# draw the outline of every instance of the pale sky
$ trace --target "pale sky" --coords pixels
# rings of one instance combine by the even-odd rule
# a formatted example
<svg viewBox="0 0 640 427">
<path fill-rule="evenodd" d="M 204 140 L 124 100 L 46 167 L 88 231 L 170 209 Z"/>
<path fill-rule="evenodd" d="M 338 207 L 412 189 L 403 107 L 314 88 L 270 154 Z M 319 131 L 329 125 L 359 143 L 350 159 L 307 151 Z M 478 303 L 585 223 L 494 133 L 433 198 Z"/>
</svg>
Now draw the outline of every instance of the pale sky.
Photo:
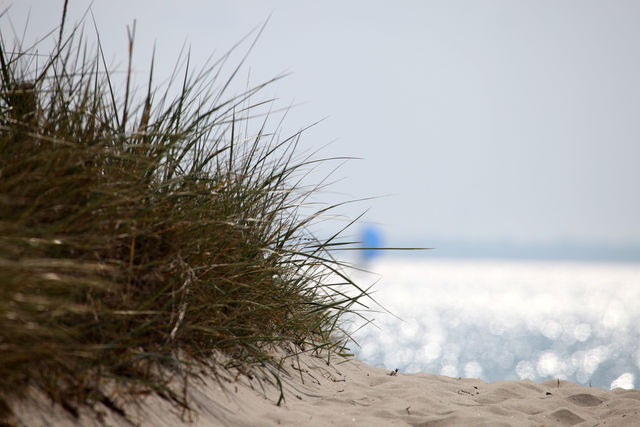
<svg viewBox="0 0 640 427">
<path fill-rule="evenodd" d="M 502 241 L 520 243 L 586 242 L 592 244 L 640 244 L 640 1 L 451 1 L 265 1 L 261 0 L 187 1 L 94 0 L 93 9 L 107 56 L 123 64 L 126 59 L 126 25 L 137 19 L 137 53 L 141 55 L 140 68 L 146 67 L 154 40 L 157 46 L 158 68 L 167 75 L 184 41 L 191 46 L 192 62 L 201 63 L 213 52 L 223 53 L 250 30 L 272 16 L 245 68 L 254 84 L 284 72 L 293 73 L 266 91 L 267 96 L 277 96 L 283 106 L 300 102 L 286 119 L 289 130 L 329 117 L 302 137 L 303 146 L 313 150 L 333 141 L 322 153 L 327 156 L 344 155 L 365 158 L 347 163 L 334 176 L 343 179 L 324 198 L 327 202 L 371 196 L 386 196 L 342 210 L 352 216 L 368 208 L 367 220 L 379 224 L 389 241 L 411 241 L 428 246 L 431 239 Z M 57 26 L 63 0 L 17 0 L 8 13 L 20 33 L 29 7 L 32 13 L 27 42 Z M 76 21 L 90 1 L 70 0 L 70 22 Z M 6 15 L 0 22 L 5 40 L 11 33 Z M 13 2 L 0 1 L 2 10 Z"/>
</svg>

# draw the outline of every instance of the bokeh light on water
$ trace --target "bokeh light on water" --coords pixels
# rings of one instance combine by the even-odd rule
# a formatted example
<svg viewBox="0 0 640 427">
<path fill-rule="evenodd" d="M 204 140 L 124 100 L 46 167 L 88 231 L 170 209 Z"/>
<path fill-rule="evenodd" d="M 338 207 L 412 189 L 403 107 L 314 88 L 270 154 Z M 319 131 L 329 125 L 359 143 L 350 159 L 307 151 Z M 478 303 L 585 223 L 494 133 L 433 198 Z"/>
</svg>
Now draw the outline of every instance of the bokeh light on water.
<svg viewBox="0 0 640 427">
<path fill-rule="evenodd" d="M 640 387 L 640 264 L 434 259 L 429 260 L 377 259 L 368 268 L 381 276 L 375 288 L 374 298 L 399 318 L 383 313 L 373 314 L 377 327 L 369 326 L 358 330 L 354 335 L 361 348 L 355 348 L 357 358 L 371 364 L 405 372 L 422 371 L 456 377 L 478 377 L 488 381 L 522 379 L 527 378 L 537 381 L 556 378 L 607 388 L 614 386 L 627 388 Z M 377 280 L 375 276 L 357 273 L 355 278 L 362 283 Z M 359 326 L 356 320 L 352 330 Z"/>
</svg>

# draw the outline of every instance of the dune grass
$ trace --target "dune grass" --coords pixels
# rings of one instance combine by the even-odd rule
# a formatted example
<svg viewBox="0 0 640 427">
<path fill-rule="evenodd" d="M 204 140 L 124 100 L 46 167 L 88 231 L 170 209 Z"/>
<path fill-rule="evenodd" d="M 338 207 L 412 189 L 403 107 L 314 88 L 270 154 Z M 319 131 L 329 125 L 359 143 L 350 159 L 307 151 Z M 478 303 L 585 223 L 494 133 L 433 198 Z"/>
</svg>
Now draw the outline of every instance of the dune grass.
<svg viewBox="0 0 640 427">
<path fill-rule="evenodd" d="M 0 395 L 2 417 L 9 417 L 11 399 L 34 386 L 74 414 L 79 405 L 110 401 L 101 391 L 105 380 L 134 384 L 136 389 L 164 393 L 179 406 L 189 403 L 166 388 L 167 372 L 179 372 L 187 379 L 190 364 L 210 365 L 212 351 L 225 352 L 234 366 L 264 368 L 277 374 L 279 362 L 269 357 L 271 347 L 292 342 L 298 349 L 343 352 L 347 337 L 339 327 L 342 314 L 354 311 L 367 293 L 348 278 L 343 264 L 330 255 L 339 233 L 321 242 L 308 229 L 330 206 L 305 216 L 300 211 L 313 188 L 301 185 L 303 174 L 319 160 L 297 153 L 300 133 L 278 139 L 278 125 L 271 131 L 270 100 L 253 101 L 270 81 L 231 96 L 227 92 L 239 69 L 233 68 L 228 79 L 221 79 L 225 56 L 193 72 L 186 57 L 179 61 L 185 65 L 167 85 L 154 85 L 153 66 L 142 88 L 136 85 L 129 61 L 126 78 L 115 81 L 99 47 L 91 47 L 76 27 L 68 37 L 54 31 L 55 46 L 43 61 L 36 46 L 24 49 L 18 41 L 9 47 L 3 33 L 0 48 Z M 132 35 L 127 58 L 131 61 Z"/>
</svg>

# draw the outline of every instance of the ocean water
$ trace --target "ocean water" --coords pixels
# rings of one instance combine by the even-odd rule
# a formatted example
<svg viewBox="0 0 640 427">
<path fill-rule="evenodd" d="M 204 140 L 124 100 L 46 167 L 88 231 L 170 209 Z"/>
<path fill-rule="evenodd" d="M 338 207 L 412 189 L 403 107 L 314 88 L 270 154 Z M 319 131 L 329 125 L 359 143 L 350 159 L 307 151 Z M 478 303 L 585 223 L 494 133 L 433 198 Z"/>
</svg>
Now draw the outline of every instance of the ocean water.
<svg viewBox="0 0 640 427">
<path fill-rule="evenodd" d="M 489 381 L 527 379 L 538 381 L 557 378 L 605 388 L 640 388 L 640 264 L 577 262 L 446 259 L 387 259 L 381 258 L 366 267 L 376 275 L 357 272 L 353 275 L 359 284 L 375 283 L 372 297 L 393 315 L 377 307 L 378 312 L 367 313 L 375 324 L 365 325 L 355 317 L 347 325 L 360 347 L 353 346 L 357 359 L 373 365 L 406 372 L 426 372 L 456 377 L 474 377 Z"/>
</svg>

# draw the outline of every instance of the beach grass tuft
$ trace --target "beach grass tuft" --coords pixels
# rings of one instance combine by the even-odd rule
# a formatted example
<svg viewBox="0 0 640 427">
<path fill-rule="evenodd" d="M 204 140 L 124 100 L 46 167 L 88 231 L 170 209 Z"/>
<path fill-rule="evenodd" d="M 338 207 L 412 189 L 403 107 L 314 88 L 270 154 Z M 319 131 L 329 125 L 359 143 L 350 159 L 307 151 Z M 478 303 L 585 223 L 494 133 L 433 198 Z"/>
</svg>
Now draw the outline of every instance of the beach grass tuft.
<svg viewBox="0 0 640 427">
<path fill-rule="evenodd" d="M 44 60 L 37 46 L 25 48 L 19 42 L 9 45 L 3 33 L 0 44 L 0 367 L 0 420 L 9 416 L 10 400 L 34 386 L 73 414 L 80 405 L 99 401 L 114 406 L 103 392 L 106 381 L 128 385 L 119 389 L 162 392 L 178 405 L 189 406 L 184 397 L 167 389 L 168 378 L 178 373 L 187 381 L 191 365 L 222 369 L 211 361 L 213 351 L 225 353 L 233 366 L 265 369 L 277 373 L 279 362 L 270 356 L 272 347 L 292 343 L 300 351 L 344 352 L 348 336 L 340 327 L 342 314 L 357 311 L 367 293 L 348 278 L 343 264 L 331 255 L 340 233 L 320 241 L 308 230 L 329 208 L 306 214 L 305 202 L 314 188 L 302 185 L 304 174 L 319 160 L 298 153 L 299 133 L 280 139 L 278 125 L 270 130 L 274 114 L 270 99 L 254 101 L 273 80 L 230 95 L 230 83 L 239 69 L 233 68 L 227 80 L 221 78 L 225 57 L 192 71 L 188 56 L 180 57 L 180 67 L 166 85 L 156 85 L 152 66 L 144 84 L 138 87 L 131 65 L 134 38 L 131 30 L 126 74 L 117 78 L 104 59 L 100 44 L 92 48 L 76 26 L 66 35 L 53 31 L 54 46 Z"/>
</svg>

